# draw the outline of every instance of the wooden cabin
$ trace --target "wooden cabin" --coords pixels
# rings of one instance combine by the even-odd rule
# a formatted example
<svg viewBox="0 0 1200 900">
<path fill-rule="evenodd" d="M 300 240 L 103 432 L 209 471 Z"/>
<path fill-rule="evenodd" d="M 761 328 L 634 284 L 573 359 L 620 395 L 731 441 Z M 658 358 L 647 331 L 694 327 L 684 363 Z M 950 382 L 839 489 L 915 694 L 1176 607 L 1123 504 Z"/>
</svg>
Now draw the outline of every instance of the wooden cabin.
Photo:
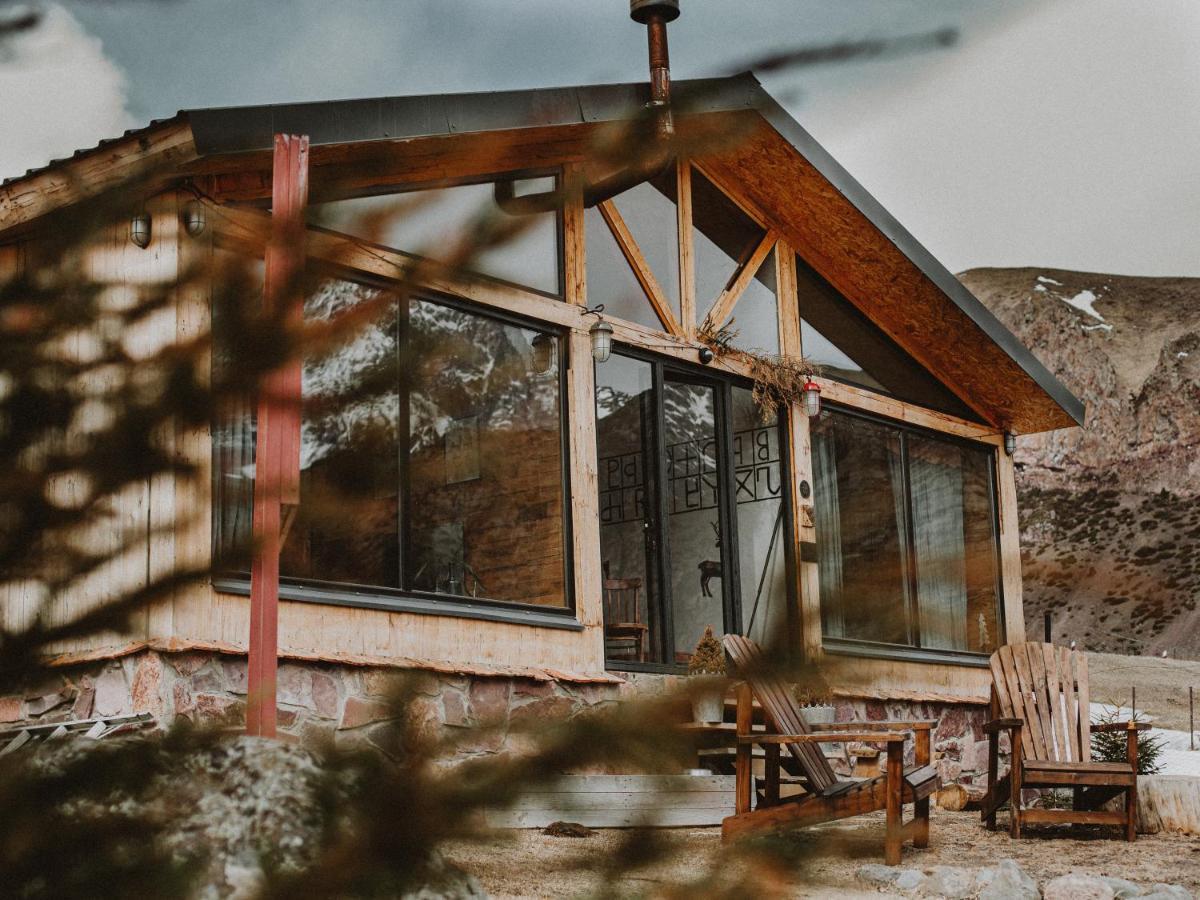
<svg viewBox="0 0 1200 900">
<path fill-rule="evenodd" d="M 598 203 L 573 190 L 562 209 L 530 213 L 517 239 L 477 256 L 468 271 L 441 274 L 333 356 L 304 364 L 305 386 L 328 384 L 391 355 L 410 366 L 374 410 L 348 409 L 301 432 L 300 514 L 281 549 L 279 723 L 287 734 L 368 734 L 388 670 L 423 670 L 422 712 L 435 729 L 493 717 L 558 717 L 680 674 L 705 627 L 784 642 L 807 661 L 826 661 L 843 714 L 939 715 L 945 780 L 982 770 L 973 723 L 986 711 L 989 652 L 1025 635 L 1014 471 L 1005 436 L 1076 426 L 1082 405 L 755 81 L 744 76 L 676 83 L 675 129 L 689 152 Z M 11 275 L 33 257 L 43 222 L 152 163 L 166 168 L 146 206 L 153 228 L 145 249 L 115 230 L 93 275 L 112 284 L 169 283 L 194 263 L 262 254 L 270 215 L 273 135 L 306 135 L 310 143 L 309 262 L 329 270 L 304 303 L 307 317 L 327 316 L 385 290 L 416 254 L 451 242 L 480 207 L 604 176 L 612 130 L 642 112 L 647 86 L 634 84 L 185 111 L 5 183 L 0 190 L 0 261 Z M 148 610 L 136 632 L 62 648 L 63 700 L 48 708 L 36 697 L 0 700 L 0 720 L 149 710 L 162 719 L 237 710 L 245 696 L 249 574 L 221 563 L 225 548 L 247 539 L 254 482 L 253 426 L 249 406 L 206 429 L 176 434 L 176 453 L 212 473 L 205 489 L 152 483 L 123 507 L 126 524 L 179 522 L 171 537 L 148 539 L 141 559 L 91 589 L 91 601 L 172 566 L 215 560 L 213 577 Z M 351 530 L 302 513 L 325 490 L 323 470 L 368 414 L 390 423 L 395 440 L 367 461 L 374 499 Z M 752 398 L 755 361 L 801 357 L 815 368 L 821 411 L 812 417 L 801 402 L 763 411 Z M 194 287 L 180 293 L 168 327 L 181 340 L 210 328 L 210 296 Z M 354 231 L 361 215 L 398 198 L 419 202 L 369 241 Z M 3 598 L 5 625 L 16 626 L 37 604 L 28 585 Z M 612 326 L 612 355 L 594 362 L 595 324 Z M 180 219 L 199 196 L 206 224 L 193 236 Z"/>
</svg>

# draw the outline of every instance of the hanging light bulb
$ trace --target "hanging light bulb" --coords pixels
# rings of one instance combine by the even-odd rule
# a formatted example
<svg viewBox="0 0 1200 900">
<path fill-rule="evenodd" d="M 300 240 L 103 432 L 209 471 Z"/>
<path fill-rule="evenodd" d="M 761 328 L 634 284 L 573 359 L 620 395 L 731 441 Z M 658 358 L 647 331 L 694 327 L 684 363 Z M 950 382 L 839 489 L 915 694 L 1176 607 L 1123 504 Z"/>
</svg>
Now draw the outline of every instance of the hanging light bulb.
<svg viewBox="0 0 1200 900">
<path fill-rule="evenodd" d="M 545 375 L 552 370 L 555 360 L 556 341 L 551 335 L 540 332 L 533 337 L 531 344 L 531 351 L 530 366 L 534 375 Z"/>
<path fill-rule="evenodd" d="M 802 398 L 805 411 L 810 418 L 814 418 L 820 415 L 821 409 L 821 389 L 819 385 L 810 378 L 804 385 L 802 391 Z"/>
<path fill-rule="evenodd" d="M 192 237 L 197 237 L 204 232 L 206 225 L 206 212 L 203 204 L 196 200 L 192 200 L 185 205 L 182 211 L 183 223 L 187 234 Z"/>
<path fill-rule="evenodd" d="M 613 327 L 602 318 L 598 318 L 589 330 L 593 359 L 599 363 L 605 363 L 610 357 L 612 349 Z"/>
<path fill-rule="evenodd" d="M 142 249 L 148 247 L 151 240 L 151 230 L 152 222 L 149 214 L 143 211 L 133 214 L 130 223 L 130 241 Z"/>
</svg>

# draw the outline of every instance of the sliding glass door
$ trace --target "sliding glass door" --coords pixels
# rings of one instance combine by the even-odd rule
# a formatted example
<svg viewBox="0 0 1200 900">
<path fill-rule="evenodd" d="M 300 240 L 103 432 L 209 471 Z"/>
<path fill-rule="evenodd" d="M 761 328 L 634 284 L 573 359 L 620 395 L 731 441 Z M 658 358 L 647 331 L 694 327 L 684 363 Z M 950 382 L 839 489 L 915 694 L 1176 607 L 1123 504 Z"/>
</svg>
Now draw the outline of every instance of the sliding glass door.
<svg viewBox="0 0 1200 900">
<path fill-rule="evenodd" d="M 762 418 L 745 386 L 647 357 L 616 354 L 596 369 L 597 434 L 606 656 L 610 664 L 630 668 L 684 665 L 708 625 L 718 634 L 743 631 L 762 641 L 775 638 L 789 623 L 791 525 L 787 515 L 782 436 L 777 417 Z"/>
</svg>

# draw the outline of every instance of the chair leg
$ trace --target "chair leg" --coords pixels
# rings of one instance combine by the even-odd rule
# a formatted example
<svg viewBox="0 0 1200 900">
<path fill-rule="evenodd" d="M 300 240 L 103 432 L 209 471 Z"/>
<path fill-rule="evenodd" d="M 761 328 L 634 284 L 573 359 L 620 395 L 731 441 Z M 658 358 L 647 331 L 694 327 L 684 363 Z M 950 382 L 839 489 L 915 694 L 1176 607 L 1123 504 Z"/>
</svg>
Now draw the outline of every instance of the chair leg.
<svg viewBox="0 0 1200 900">
<path fill-rule="evenodd" d="M 900 741 L 888 742 L 887 749 L 886 818 L 885 853 L 885 864 L 892 866 L 898 865 L 901 860 L 902 826 L 901 819 L 902 804 L 903 772 L 902 760 L 903 746 Z"/>
<path fill-rule="evenodd" d="M 752 759 L 752 745 L 739 742 L 736 749 L 735 762 L 735 812 L 741 814 L 750 811 L 753 788 Z M 742 682 L 737 688 L 737 735 L 742 736 L 750 735 L 752 729 L 752 697 L 750 685 Z"/>
<path fill-rule="evenodd" d="M 999 793 L 998 775 L 999 755 L 998 736 L 995 732 L 989 736 L 988 747 L 988 768 L 987 793 L 985 805 L 984 823 L 989 830 L 996 831 L 996 811 L 1000 805 L 999 798 L 995 795 Z"/>
<path fill-rule="evenodd" d="M 1022 765 L 1022 755 L 1020 746 L 1015 739 L 1011 755 L 1010 782 L 1010 837 L 1018 840 L 1021 836 L 1021 793 L 1023 780 Z"/>
<path fill-rule="evenodd" d="M 1134 785 L 1127 789 L 1126 793 L 1125 812 L 1126 819 L 1125 826 L 1125 837 L 1128 842 L 1134 842 L 1136 837 L 1137 793 L 1136 779 L 1136 775 Z"/>
</svg>

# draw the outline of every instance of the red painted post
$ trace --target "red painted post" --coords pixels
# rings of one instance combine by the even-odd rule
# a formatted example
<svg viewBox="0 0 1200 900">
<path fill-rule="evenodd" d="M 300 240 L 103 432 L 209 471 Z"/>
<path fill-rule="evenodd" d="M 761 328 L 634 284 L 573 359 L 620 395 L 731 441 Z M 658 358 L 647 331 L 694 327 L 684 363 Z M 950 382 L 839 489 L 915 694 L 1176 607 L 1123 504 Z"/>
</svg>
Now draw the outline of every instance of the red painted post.
<svg viewBox="0 0 1200 900">
<path fill-rule="evenodd" d="M 254 542 L 251 583 L 246 732 L 252 735 L 275 737 L 277 720 L 276 685 L 278 649 L 278 609 L 279 559 L 284 506 L 299 503 L 299 480 L 301 361 L 295 358 L 264 378 L 257 406 L 256 471 L 253 513 Z M 283 310 L 282 321 L 297 325 L 303 318 L 303 296 L 300 277 L 304 263 L 304 215 L 308 191 L 308 137 L 276 134 L 274 144 L 271 236 L 265 255 L 264 312 Z"/>
</svg>

